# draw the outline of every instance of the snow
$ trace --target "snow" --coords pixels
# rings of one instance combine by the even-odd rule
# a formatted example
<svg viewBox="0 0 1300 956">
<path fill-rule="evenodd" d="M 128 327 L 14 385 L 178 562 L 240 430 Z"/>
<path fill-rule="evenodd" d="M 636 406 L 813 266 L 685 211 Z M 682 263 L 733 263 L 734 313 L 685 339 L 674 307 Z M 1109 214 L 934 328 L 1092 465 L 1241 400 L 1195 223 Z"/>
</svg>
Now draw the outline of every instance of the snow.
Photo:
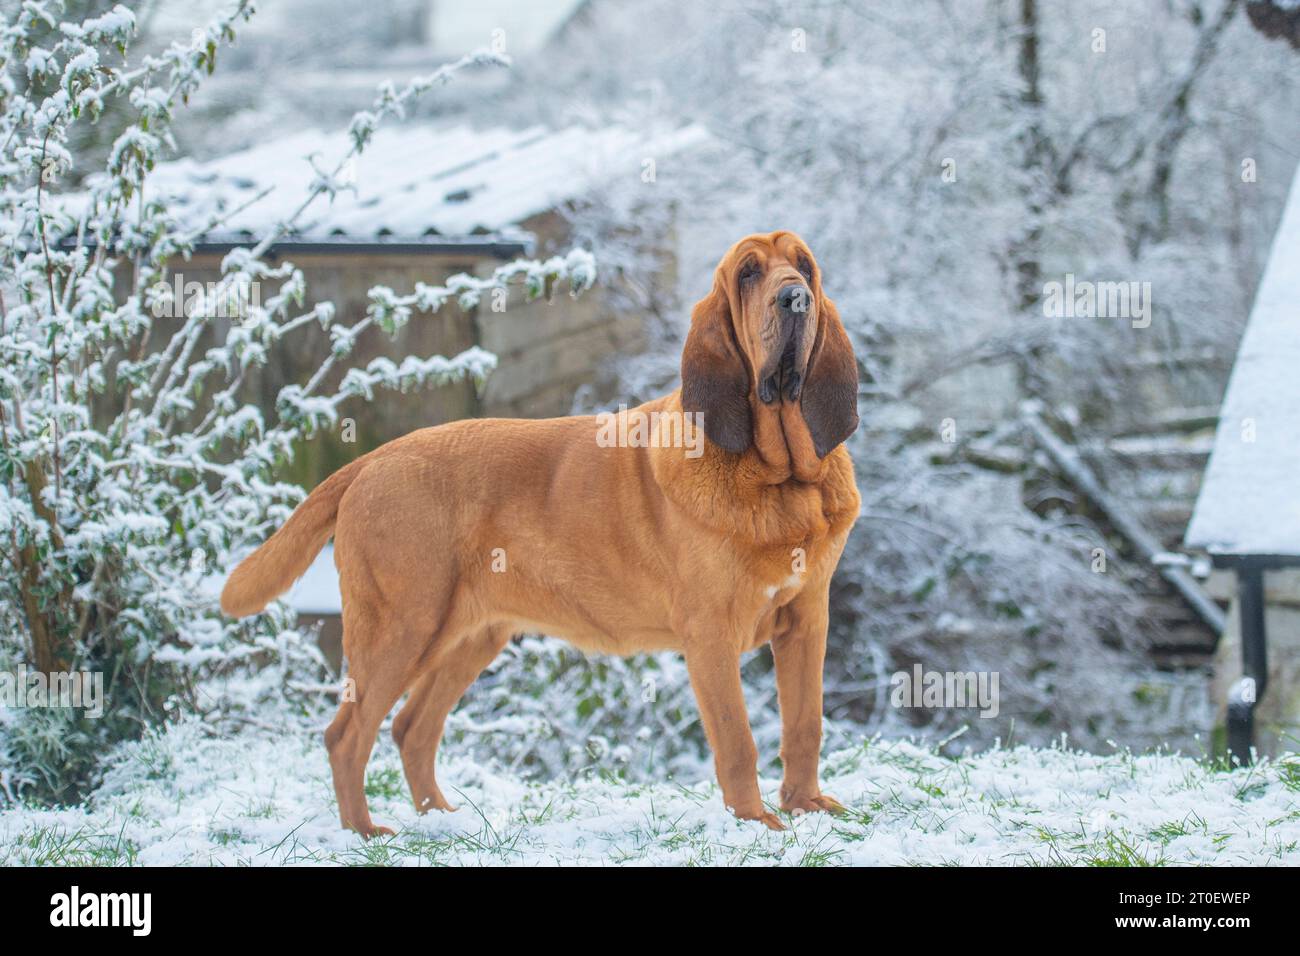
<svg viewBox="0 0 1300 956">
<path fill-rule="evenodd" d="M 438 3 L 432 5 L 430 35 L 434 50 L 444 53 L 455 53 L 481 45 L 496 30 L 502 30 L 507 53 L 514 55 L 538 49 L 558 30 L 562 27 L 581 5 L 581 0 L 533 0 L 525 5 L 513 0 L 476 0 L 472 3 Z"/>
<path fill-rule="evenodd" d="M 1166 753 L 1090 755 L 1063 748 L 1001 748 L 951 759 L 909 742 L 871 740 L 824 758 L 823 786 L 850 808 L 845 816 L 808 815 L 786 820 L 791 828 L 780 834 L 730 817 L 712 781 L 670 781 L 635 786 L 595 776 L 534 784 L 480 765 L 447 746 L 439 760 L 439 779 L 458 811 L 418 816 L 410 806 L 395 749 L 385 733 L 368 769 L 367 788 L 375 820 L 398 829 L 397 836 L 367 842 L 338 828 L 325 752 L 318 733 L 282 733 L 271 727 L 218 737 L 192 719 L 127 748 L 87 807 L 64 809 L 13 808 L 0 813 L 0 863 L 128 863 L 144 865 L 428 864 L 871 865 L 954 864 L 974 865 L 1130 863 L 1251 865 L 1300 863 L 1300 763 L 1295 756 L 1225 772 L 1184 756 Z M 774 801 L 779 781 L 763 777 L 764 798 Z"/>
<path fill-rule="evenodd" d="M 314 615 L 341 615 L 341 597 L 337 569 L 334 563 L 332 541 L 317 555 L 304 574 L 284 596 L 284 600 L 297 614 Z M 232 561 L 223 573 L 206 575 L 200 583 L 200 591 L 206 598 L 216 601 L 229 575 L 246 554 Z"/>
<path fill-rule="evenodd" d="M 341 613 L 341 597 L 337 569 L 334 562 L 332 541 L 313 561 L 304 574 L 284 598 L 297 613 L 313 615 L 336 615 Z"/>
<path fill-rule="evenodd" d="M 696 125 L 657 134 L 644 134 L 619 127 L 591 130 L 575 127 L 551 131 L 539 126 L 522 129 L 410 126 L 380 128 L 363 154 L 330 185 L 339 189 L 332 201 L 315 204 L 296 222 L 296 239 L 325 241 L 342 237 L 416 240 L 427 235 L 516 234 L 515 224 L 619 176 L 639 181 L 644 160 L 652 157 L 661 167 L 665 157 L 702 141 L 705 131 Z M 175 200 L 171 210 L 186 231 L 201 231 L 214 215 L 228 213 L 219 230 L 207 233 L 209 241 L 263 235 L 292 216 L 313 184 L 349 150 L 347 133 L 308 130 L 209 161 L 183 159 L 159 164 L 150 176 L 150 188 Z M 271 193 L 244 209 L 240 209 L 268 188 Z M 77 196 L 68 196 L 68 209 L 76 209 Z"/>
<path fill-rule="evenodd" d="M 1300 390 L 1295 385 L 1300 362 L 1300 175 L 1298 171 L 1273 242 L 1272 249 L 1229 382 L 1209 464 L 1186 537 L 1186 546 L 1222 553 L 1300 555 Z"/>
</svg>

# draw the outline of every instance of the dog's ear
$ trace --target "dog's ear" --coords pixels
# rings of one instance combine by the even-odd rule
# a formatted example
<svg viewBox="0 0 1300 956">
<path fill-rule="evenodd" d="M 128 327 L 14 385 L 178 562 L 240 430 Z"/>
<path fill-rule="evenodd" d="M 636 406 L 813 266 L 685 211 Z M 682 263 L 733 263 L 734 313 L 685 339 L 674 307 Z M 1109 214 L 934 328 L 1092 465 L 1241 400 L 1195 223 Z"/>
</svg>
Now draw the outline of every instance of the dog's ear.
<svg viewBox="0 0 1300 956">
<path fill-rule="evenodd" d="M 702 414 L 705 434 L 712 442 L 728 452 L 739 454 L 748 450 L 753 440 L 752 417 L 749 398 L 750 376 L 736 340 L 733 322 L 735 295 L 727 277 L 728 269 L 719 266 L 712 291 L 695 305 L 681 363 L 682 385 L 681 400 L 684 411 Z"/>
<path fill-rule="evenodd" d="M 858 368 L 850 341 L 834 305 L 821 291 L 818 282 L 818 333 L 810 357 L 801 399 L 801 409 L 819 459 L 824 458 L 856 430 L 859 420 L 857 405 L 858 387 Z"/>
</svg>

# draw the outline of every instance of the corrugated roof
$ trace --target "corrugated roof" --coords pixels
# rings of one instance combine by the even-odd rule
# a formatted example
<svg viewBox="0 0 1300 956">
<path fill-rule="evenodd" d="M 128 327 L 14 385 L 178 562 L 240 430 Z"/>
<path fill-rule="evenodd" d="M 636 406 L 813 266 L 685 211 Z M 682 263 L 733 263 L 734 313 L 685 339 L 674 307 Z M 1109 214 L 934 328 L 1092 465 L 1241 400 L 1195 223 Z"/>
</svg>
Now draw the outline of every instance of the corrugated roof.
<svg viewBox="0 0 1300 956">
<path fill-rule="evenodd" d="M 1187 546 L 1226 554 L 1300 556 L 1300 174 L 1297 170 L 1230 378 L 1209 463 L 1186 537 Z"/>
<path fill-rule="evenodd" d="M 513 233 L 520 222 L 618 176 L 639 177 L 646 157 L 659 160 L 706 138 L 700 126 L 647 136 L 618 126 L 597 130 L 574 127 L 553 131 L 539 126 L 521 130 L 407 126 L 379 130 L 354 166 L 355 188 L 337 194 L 332 203 L 320 198 L 299 220 L 298 239 L 452 236 Z M 215 241 L 237 235 L 259 237 L 293 214 L 318 175 L 308 157 L 315 156 L 320 169 L 331 171 L 349 147 L 346 133 L 306 131 L 209 161 L 179 160 L 159 165 L 150 177 L 150 188 L 169 196 L 184 228 L 200 228 L 213 213 L 237 209 L 268 188 L 272 192 L 248 208 L 237 212 L 206 238 Z"/>
</svg>

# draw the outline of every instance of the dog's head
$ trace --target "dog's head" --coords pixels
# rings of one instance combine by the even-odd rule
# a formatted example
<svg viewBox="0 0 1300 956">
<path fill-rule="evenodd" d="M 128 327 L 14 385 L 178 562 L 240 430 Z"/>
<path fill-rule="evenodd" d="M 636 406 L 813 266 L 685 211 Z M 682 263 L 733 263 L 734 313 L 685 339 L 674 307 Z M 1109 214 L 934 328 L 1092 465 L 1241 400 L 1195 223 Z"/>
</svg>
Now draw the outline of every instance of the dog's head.
<svg viewBox="0 0 1300 956">
<path fill-rule="evenodd" d="M 743 453 L 754 443 L 755 418 L 766 413 L 781 417 L 786 406 L 798 406 L 818 459 L 822 459 L 856 430 L 858 377 L 853 349 L 833 304 L 823 291 L 821 271 L 806 244 L 792 232 L 748 235 L 730 248 L 717 267 L 712 291 L 695 306 L 682 360 L 682 405 L 685 411 L 702 413 L 707 438 L 728 452 Z"/>
</svg>

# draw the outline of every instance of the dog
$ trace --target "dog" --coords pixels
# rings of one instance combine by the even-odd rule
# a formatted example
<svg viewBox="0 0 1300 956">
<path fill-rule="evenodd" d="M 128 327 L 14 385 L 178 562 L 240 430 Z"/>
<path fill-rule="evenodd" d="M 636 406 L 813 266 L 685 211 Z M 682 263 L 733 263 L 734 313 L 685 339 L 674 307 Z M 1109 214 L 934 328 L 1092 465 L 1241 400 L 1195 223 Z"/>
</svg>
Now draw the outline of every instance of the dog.
<svg viewBox="0 0 1300 956">
<path fill-rule="evenodd" d="M 404 693 L 410 697 L 391 725 L 416 810 L 453 810 L 435 778 L 435 756 L 446 718 L 468 687 L 516 634 L 540 633 L 562 637 L 586 652 L 620 654 L 668 650 L 683 653 L 725 804 L 739 818 L 785 829 L 759 795 L 757 756 L 742 692 L 740 661 L 745 652 L 771 644 L 782 724 L 780 808 L 789 813 L 844 810 L 820 789 L 818 775 L 829 584 L 861 505 L 845 441 L 857 428 L 858 367 L 847 335 L 809 247 L 791 231 L 746 236 L 722 256 L 710 293 L 695 305 L 681 360 L 682 388 L 620 415 L 639 415 L 658 431 L 678 421 L 686 438 L 702 441 L 644 441 L 633 447 L 597 442 L 598 419 L 590 415 L 541 420 L 474 419 L 418 430 L 357 459 L 321 482 L 269 539 L 234 570 L 221 593 L 221 608 L 235 618 L 257 613 L 301 576 L 332 534 L 342 597 L 345 653 L 355 689 L 324 734 L 342 824 L 366 837 L 393 832 L 372 822 L 364 792 L 364 772 L 381 723 Z"/>
</svg>

